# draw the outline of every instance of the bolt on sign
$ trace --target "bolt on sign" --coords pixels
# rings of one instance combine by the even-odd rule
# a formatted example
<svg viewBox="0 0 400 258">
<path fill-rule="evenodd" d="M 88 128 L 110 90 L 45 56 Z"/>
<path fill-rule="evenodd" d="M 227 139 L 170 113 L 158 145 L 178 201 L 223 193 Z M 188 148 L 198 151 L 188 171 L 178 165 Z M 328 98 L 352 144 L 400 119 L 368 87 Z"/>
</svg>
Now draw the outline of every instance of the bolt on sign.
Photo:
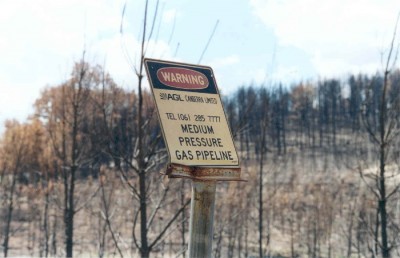
<svg viewBox="0 0 400 258">
<path fill-rule="evenodd" d="M 194 65 L 150 59 L 145 59 L 146 70 L 157 108 L 165 142 L 169 153 L 169 163 L 175 165 L 197 167 L 228 168 L 239 168 L 239 161 L 218 90 L 213 71 L 210 67 Z"/>
</svg>

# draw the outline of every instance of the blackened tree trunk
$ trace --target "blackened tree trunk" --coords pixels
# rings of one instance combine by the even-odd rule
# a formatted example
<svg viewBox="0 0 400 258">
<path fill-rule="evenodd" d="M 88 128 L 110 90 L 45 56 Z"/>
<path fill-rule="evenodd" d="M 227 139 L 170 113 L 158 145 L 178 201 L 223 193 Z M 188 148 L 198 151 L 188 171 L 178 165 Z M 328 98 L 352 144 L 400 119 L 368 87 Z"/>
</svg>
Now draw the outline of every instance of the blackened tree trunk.
<svg viewBox="0 0 400 258">
<path fill-rule="evenodd" d="M 49 241 L 50 237 L 49 226 L 49 210 L 50 194 L 49 192 L 50 190 L 48 184 L 45 191 L 43 218 L 43 224 L 44 244 L 44 255 L 42 254 L 40 255 L 47 258 L 49 253 Z M 49 183 L 48 180 L 46 182 L 47 184 Z"/>
<path fill-rule="evenodd" d="M 379 130 L 380 138 L 379 149 L 380 147 L 379 156 L 380 154 L 379 177 L 379 192 L 378 209 L 380 216 L 381 223 L 382 255 L 385 258 L 390 257 L 390 252 L 388 244 L 387 225 L 387 214 L 386 205 L 387 201 L 386 186 L 386 177 L 385 173 L 386 161 L 386 150 L 388 147 L 388 143 L 386 139 L 386 130 L 387 108 L 386 97 L 388 85 L 388 78 L 389 70 L 385 71 L 383 90 L 381 102 L 380 112 L 380 116 L 379 118 L 380 122 L 380 126 Z"/>
<path fill-rule="evenodd" d="M 143 141 L 143 99 L 142 87 L 144 62 L 145 46 L 146 31 L 147 25 L 147 9 L 148 1 L 146 1 L 142 40 L 141 49 L 141 57 L 139 70 L 137 74 L 138 80 L 138 110 L 137 117 L 138 147 L 137 151 L 138 151 L 137 161 L 138 165 L 139 181 L 139 191 L 140 213 L 140 232 L 141 240 L 140 253 L 142 258 L 147 258 L 150 254 L 150 250 L 148 242 L 147 215 L 147 198 L 146 175 L 144 158 Z"/>
<path fill-rule="evenodd" d="M 258 240 L 258 247 L 259 257 L 263 257 L 264 253 L 263 244 L 264 226 L 263 222 L 264 216 L 264 208 L 263 204 L 264 204 L 263 196 L 264 188 L 263 190 L 264 182 L 264 176 L 263 178 L 264 170 L 264 159 L 266 155 L 267 146 L 267 142 L 266 135 L 267 137 L 268 119 L 269 98 L 265 88 L 260 93 L 260 97 L 261 109 L 263 116 L 260 122 L 260 149 L 259 168 L 258 189 L 259 193 L 258 200 L 258 229 L 259 233 Z"/>
<path fill-rule="evenodd" d="M 8 202 L 6 220 L 4 232 L 3 251 L 4 257 L 8 257 L 9 243 L 9 239 L 11 231 L 11 223 L 13 214 L 14 206 L 14 196 L 17 179 L 16 173 L 18 169 L 15 169 L 11 176 L 11 184 L 8 193 L 7 204 Z"/>
</svg>

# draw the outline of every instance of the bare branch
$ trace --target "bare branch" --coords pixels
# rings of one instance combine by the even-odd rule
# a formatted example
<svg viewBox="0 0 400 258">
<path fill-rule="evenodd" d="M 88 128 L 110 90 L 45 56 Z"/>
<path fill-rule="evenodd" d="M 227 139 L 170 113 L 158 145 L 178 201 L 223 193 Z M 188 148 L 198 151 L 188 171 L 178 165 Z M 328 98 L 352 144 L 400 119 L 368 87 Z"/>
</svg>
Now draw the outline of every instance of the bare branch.
<svg viewBox="0 0 400 258">
<path fill-rule="evenodd" d="M 80 207 L 78 207 L 74 210 L 74 214 L 75 214 L 88 205 L 97 194 L 97 193 L 100 189 L 100 187 L 97 187 L 97 188 L 91 196 L 83 203 L 82 203 Z"/>
<path fill-rule="evenodd" d="M 147 225 L 147 229 L 149 229 L 150 228 L 157 213 L 161 207 L 162 202 L 164 201 L 167 194 L 169 190 L 169 185 L 167 185 L 163 190 L 162 196 L 160 197 L 158 202 L 156 206 L 153 211 L 153 212 L 149 218 L 148 224 Z"/>
<path fill-rule="evenodd" d="M 119 169 L 120 173 L 120 178 L 123 183 L 125 183 L 122 185 L 127 185 L 130 189 L 132 194 L 138 199 L 140 195 L 138 191 L 135 186 L 131 183 L 126 174 L 122 169 Z"/>
<path fill-rule="evenodd" d="M 154 27 L 155 25 L 158 12 L 159 2 L 159 0 L 157 0 L 156 6 L 154 14 L 152 23 L 149 35 L 147 39 L 147 41 L 150 41 L 154 30 Z"/>
<path fill-rule="evenodd" d="M 190 202 L 191 202 L 190 198 L 177 212 L 166 225 L 164 228 L 154 241 L 149 245 L 149 249 L 151 250 L 163 236 L 175 220 L 179 217 L 180 213 L 182 213 Z"/>
<path fill-rule="evenodd" d="M 136 67 L 134 64 L 134 63 L 130 57 L 130 55 L 127 47 L 124 41 L 124 37 L 123 22 L 125 14 L 127 3 L 128 2 L 125 2 L 123 8 L 121 16 L 120 31 L 121 38 L 120 42 L 124 57 L 131 69 L 135 71 L 137 73 Z"/>
<path fill-rule="evenodd" d="M 170 35 L 168 41 L 168 45 L 170 45 L 172 39 L 175 31 L 176 21 L 176 16 L 174 16 L 173 24 L 172 27 Z"/>
<path fill-rule="evenodd" d="M 138 243 L 136 237 L 135 230 L 136 226 L 139 213 L 139 211 L 138 209 L 135 213 L 134 222 L 132 233 L 133 241 L 136 247 L 136 248 L 140 250 L 141 248 Z"/>
<path fill-rule="evenodd" d="M 391 197 L 392 196 L 399 191 L 400 187 L 400 184 L 399 184 L 394 188 L 396 189 L 394 189 L 389 193 L 387 195 L 385 199 L 385 200 L 389 200 Z"/>
<path fill-rule="evenodd" d="M 204 55 L 207 50 L 210 43 L 213 37 L 219 23 L 219 20 L 217 20 L 215 24 L 212 32 L 205 46 L 205 48 L 204 48 L 202 53 L 197 63 L 200 64 L 200 62 L 201 62 Z"/>
<path fill-rule="evenodd" d="M 400 17 L 400 13 L 399 11 L 396 21 L 395 26 L 392 37 L 391 43 L 389 48 L 389 52 L 386 61 L 385 72 L 385 76 L 390 73 L 392 68 L 394 67 L 396 62 L 397 62 L 398 51 L 395 51 L 395 56 L 392 62 L 392 56 L 395 46 L 394 46 L 396 39 L 397 29 Z M 392 64 L 389 63 L 393 62 L 392 63 Z M 389 67 L 390 65 L 390 69 Z"/>
<path fill-rule="evenodd" d="M 178 42 L 174 53 L 174 57 L 176 57 L 180 46 L 180 42 Z"/>
<path fill-rule="evenodd" d="M 103 202 L 104 208 L 104 214 L 103 212 L 105 218 L 104 219 L 109 230 L 114 243 L 117 250 L 121 257 L 124 257 L 120 248 L 113 229 L 110 220 L 112 216 L 112 214 L 109 214 L 109 210 L 110 198 L 107 202 L 105 194 L 104 184 L 100 181 L 101 193 L 101 201 Z M 110 191 L 110 196 L 113 192 L 114 191 Z M 111 196 L 108 197 L 111 198 Z"/>
<path fill-rule="evenodd" d="M 376 197 L 377 198 L 379 199 L 379 193 L 375 191 L 375 188 L 368 183 L 364 176 L 363 172 L 361 168 L 359 168 L 358 171 L 360 175 L 361 178 L 367 187 Z"/>
</svg>

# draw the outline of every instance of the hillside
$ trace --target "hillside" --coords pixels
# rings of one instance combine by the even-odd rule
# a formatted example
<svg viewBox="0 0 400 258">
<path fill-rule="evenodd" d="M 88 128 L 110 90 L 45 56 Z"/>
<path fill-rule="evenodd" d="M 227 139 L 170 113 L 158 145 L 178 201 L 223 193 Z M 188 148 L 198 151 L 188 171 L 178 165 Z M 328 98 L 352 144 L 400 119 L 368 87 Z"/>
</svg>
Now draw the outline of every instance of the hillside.
<svg viewBox="0 0 400 258">
<path fill-rule="evenodd" d="M 327 79 L 314 83 L 298 83 L 297 85 L 244 86 L 229 96 L 224 96 L 225 111 L 238 149 L 244 182 L 218 183 L 213 248 L 214 257 L 259 257 L 261 252 L 263 257 L 369 257 L 383 254 L 385 242 L 394 256 L 399 253 L 399 171 L 400 129 L 399 118 L 400 71 L 394 71 L 388 76 L 351 76 L 345 80 Z M 12 256 L 66 256 L 68 244 L 76 256 L 138 256 L 148 252 L 154 257 L 175 257 L 184 253 L 189 236 L 188 229 L 190 190 L 190 180 L 168 179 L 159 174 L 165 170 L 167 155 L 162 139 L 152 98 L 148 92 L 128 92 L 117 85 L 101 67 L 78 61 L 74 67 L 71 78 L 59 85 L 45 89 L 35 105 L 31 119 L 23 123 L 8 120 L 5 132 L 1 139 L 1 237 L 3 253 Z"/>
</svg>

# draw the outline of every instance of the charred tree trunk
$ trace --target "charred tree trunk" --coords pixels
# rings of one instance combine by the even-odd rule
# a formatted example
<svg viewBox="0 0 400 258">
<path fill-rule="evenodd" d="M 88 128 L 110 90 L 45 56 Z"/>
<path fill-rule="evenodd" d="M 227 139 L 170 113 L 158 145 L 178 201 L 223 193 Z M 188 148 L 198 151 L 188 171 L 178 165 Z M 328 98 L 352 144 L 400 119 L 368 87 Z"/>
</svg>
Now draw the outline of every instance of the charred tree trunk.
<svg viewBox="0 0 400 258">
<path fill-rule="evenodd" d="M 14 206 L 14 196 L 17 179 L 16 178 L 16 173 L 17 169 L 16 168 L 12 175 L 11 184 L 9 192 L 9 195 L 7 199 L 8 206 L 7 209 L 6 221 L 4 233 L 3 250 L 4 257 L 8 256 L 9 245 L 9 241 L 11 230 L 11 223 L 13 214 Z"/>
</svg>

